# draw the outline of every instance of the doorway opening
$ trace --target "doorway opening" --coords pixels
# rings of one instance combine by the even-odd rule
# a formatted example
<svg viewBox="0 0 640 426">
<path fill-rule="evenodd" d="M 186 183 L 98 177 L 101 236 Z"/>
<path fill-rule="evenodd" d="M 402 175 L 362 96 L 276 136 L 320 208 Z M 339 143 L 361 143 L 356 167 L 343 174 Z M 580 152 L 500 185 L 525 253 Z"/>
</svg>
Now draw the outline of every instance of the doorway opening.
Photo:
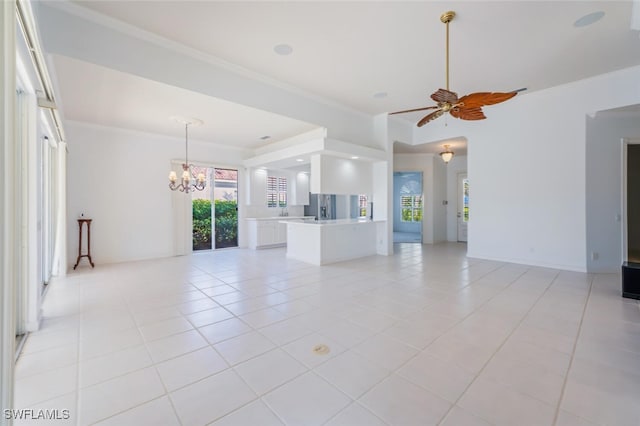
<svg viewBox="0 0 640 426">
<path fill-rule="evenodd" d="M 195 173 L 204 173 L 206 177 L 208 190 L 192 193 L 192 213 L 193 217 L 192 236 L 192 251 L 199 251 L 234 247 L 238 247 L 238 209 L 237 205 L 238 195 L 238 171 L 233 169 L 202 167 L 194 167 Z"/>
<path fill-rule="evenodd" d="M 394 172 L 394 206 L 393 239 L 393 243 L 422 243 L 422 238 L 423 218 L 424 208 L 423 197 L 422 172 Z"/>
<path fill-rule="evenodd" d="M 623 192 L 622 196 L 623 202 L 623 262 L 636 264 L 640 264 L 640 223 L 637 219 L 640 215 L 640 144 L 635 144 L 628 140 L 623 146 L 623 155 L 626 160 L 623 166 L 624 173 L 623 180 Z"/>
<path fill-rule="evenodd" d="M 466 173 L 460 173 L 458 176 L 458 181 L 457 186 L 458 190 L 457 203 L 457 238 L 458 242 L 467 242 L 468 240 L 469 205 L 469 181 Z"/>
</svg>

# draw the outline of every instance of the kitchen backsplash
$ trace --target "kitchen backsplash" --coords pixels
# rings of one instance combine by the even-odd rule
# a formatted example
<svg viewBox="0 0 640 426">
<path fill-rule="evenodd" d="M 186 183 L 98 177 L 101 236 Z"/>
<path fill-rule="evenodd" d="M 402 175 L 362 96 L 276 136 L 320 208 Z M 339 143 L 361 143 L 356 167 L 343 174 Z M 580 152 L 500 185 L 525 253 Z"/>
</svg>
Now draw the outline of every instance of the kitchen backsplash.
<svg viewBox="0 0 640 426">
<path fill-rule="evenodd" d="M 250 218 L 253 217 L 269 217 L 280 216 L 282 212 L 282 208 L 269 208 L 265 206 L 248 205 L 245 206 L 246 212 L 246 217 Z M 289 216 L 304 216 L 304 206 L 290 206 L 285 208 L 285 212 L 287 212 Z"/>
</svg>

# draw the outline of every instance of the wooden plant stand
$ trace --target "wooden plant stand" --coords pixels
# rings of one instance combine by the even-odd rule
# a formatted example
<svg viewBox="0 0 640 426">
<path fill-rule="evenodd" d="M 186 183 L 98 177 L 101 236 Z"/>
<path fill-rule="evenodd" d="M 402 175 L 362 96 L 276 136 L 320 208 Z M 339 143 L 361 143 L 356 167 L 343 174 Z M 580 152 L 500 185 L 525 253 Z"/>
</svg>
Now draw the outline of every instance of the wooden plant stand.
<svg viewBox="0 0 640 426">
<path fill-rule="evenodd" d="M 73 268 L 75 270 L 80 262 L 81 258 L 87 257 L 92 268 L 94 267 L 94 263 L 92 261 L 90 251 L 90 226 L 93 219 L 78 219 L 79 229 L 79 242 L 78 255 L 76 263 Z M 87 254 L 85 255 L 82 254 L 82 242 L 83 226 L 86 222 L 87 228 Z"/>
</svg>

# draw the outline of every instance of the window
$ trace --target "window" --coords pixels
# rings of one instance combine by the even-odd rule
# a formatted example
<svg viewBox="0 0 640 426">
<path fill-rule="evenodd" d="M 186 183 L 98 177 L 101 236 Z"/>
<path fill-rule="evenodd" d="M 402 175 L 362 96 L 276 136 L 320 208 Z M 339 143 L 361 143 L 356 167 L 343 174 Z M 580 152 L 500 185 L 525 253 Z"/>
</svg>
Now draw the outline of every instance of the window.
<svg viewBox="0 0 640 426">
<path fill-rule="evenodd" d="M 358 197 L 358 201 L 359 217 L 366 217 L 367 215 L 367 196 L 365 195 L 359 195 Z"/>
<path fill-rule="evenodd" d="M 401 221 L 406 222 L 422 222 L 422 210 L 423 204 L 421 195 L 402 195 L 401 198 Z"/>
<path fill-rule="evenodd" d="M 267 207 L 287 207 L 287 179 L 284 177 L 267 176 Z"/>
<path fill-rule="evenodd" d="M 463 178 L 463 222 L 468 222 L 469 220 L 469 180 L 465 178 L 464 180 Z"/>
</svg>

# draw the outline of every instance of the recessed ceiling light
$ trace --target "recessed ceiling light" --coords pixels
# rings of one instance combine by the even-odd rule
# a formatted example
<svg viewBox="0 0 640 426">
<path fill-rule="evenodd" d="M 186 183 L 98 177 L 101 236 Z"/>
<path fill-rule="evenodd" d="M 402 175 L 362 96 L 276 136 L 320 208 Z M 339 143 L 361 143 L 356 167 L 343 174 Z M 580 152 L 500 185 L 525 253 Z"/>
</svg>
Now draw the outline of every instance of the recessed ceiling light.
<svg viewBox="0 0 640 426">
<path fill-rule="evenodd" d="M 374 98 L 379 99 L 385 98 L 389 95 L 388 94 L 387 92 L 378 92 L 373 95 Z"/>
<path fill-rule="evenodd" d="M 271 136 L 266 135 L 259 138 L 262 140 L 266 140 L 271 138 Z"/>
<path fill-rule="evenodd" d="M 606 13 L 602 11 L 598 11 L 586 15 L 580 18 L 573 23 L 574 27 L 584 27 L 595 23 L 603 18 L 605 14 Z"/>
<path fill-rule="evenodd" d="M 301 158 L 296 159 L 297 162 L 301 162 L 305 161 Z"/>
<path fill-rule="evenodd" d="M 293 47 L 287 44 L 279 44 L 275 46 L 274 45 L 274 50 L 278 55 L 287 56 L 285 55 L 290 55 L 293 51 Z"/>
<path fill-rule="evenodd" d="M 357 156 L 353 156 L 350 158 L 355 160 L 360 158 Z"/>
</svg>

